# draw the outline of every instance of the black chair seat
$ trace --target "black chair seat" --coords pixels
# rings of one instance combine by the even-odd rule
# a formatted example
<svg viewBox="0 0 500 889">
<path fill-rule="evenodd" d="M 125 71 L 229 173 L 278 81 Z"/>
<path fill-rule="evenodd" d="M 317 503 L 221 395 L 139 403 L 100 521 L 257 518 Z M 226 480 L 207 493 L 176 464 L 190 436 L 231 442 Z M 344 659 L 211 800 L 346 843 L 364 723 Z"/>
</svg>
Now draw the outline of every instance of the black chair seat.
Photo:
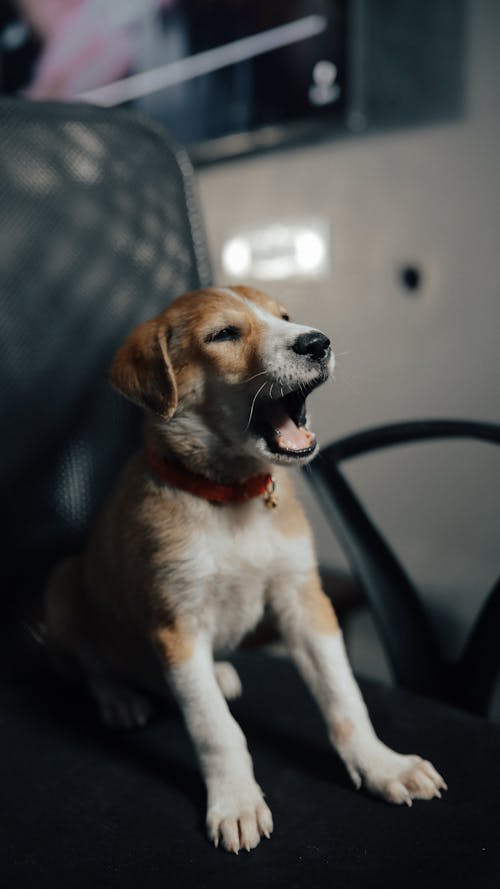
<svg viewBox="0 0 500 889">
<path fill-rule="evenodd" d="M 244 684 L 244 696 L 231 707 L 247 736 L 258 779 L 265 791 L 275 819 L 275 835 L 250 854 L 241 853 L 237 858 L 210 846 L 204 834 L 204 793 L 194 754 L 178 712 L 165 706 L 148 727 L 124 733 L 101 729 L 94 707 L 81 690 L 60 683 L 44 663 L 0 690 L 2 720 L 3 806 L 1 883 L 6 887 L 48 889 L 195 887 L 336 887 L 467 887 L 481 889 L 497 886 L 500 869 L 498 794 L 500 728 L 446 705 L 371 682 L 361 683 L 375 725 L 383 740 L 403 752 L 417 752 L 431 759 L 448 780 L 449 790 L 440 801 L 415 802 L 412 808 L 394 807 L 353 789 L 341 762 L 331 750 L 317 709 L 289 662 L 259 654 L 243 654 L 234 659 Z"/>
</svg>

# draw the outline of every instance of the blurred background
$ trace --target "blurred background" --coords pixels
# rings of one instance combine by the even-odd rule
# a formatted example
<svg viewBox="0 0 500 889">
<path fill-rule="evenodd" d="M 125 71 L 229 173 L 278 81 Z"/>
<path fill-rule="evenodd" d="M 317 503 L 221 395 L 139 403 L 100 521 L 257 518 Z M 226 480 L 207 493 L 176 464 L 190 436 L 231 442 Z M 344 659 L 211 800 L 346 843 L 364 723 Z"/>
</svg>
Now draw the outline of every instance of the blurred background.
<svg viewBox="0 0 500 889">
<path fill-rule="evenodd" d="M 323 444 L 364 427 L 405 419 L 441 417 L 498 421 L 500 398 L 499 360 L 498 209 L 500 205 L 500 6 L 496 0 L 251 0 L 22 0 L 3 4 L 0 14 L 0 90 L 37 99 L 77 99 L 102 105 L 131 107 L 164 124 L 189 151 L 194 163 L 217 283 L 254 283 L 286 303 L 295 318 L 320 327 L 331 335 L 338 358 L 335 380 L 312 397 L 310 406 L 314 427 Z M 377 454 L 349 465 L 348 474 L 424 596 L 445 651 L 452 656 L 461 648 L 466 631 L 499 573 L 499 456 L 485 444 L 443 442 Z M 373 675 L 388 675 L 367 611 L 360 611 L 349 621 L 348 642 L 355 667 Z M 322 567 L 334 575 L 348 573 L 344 558 L 302 479 L 298 480 L 314 527 Z"/>
</svg>

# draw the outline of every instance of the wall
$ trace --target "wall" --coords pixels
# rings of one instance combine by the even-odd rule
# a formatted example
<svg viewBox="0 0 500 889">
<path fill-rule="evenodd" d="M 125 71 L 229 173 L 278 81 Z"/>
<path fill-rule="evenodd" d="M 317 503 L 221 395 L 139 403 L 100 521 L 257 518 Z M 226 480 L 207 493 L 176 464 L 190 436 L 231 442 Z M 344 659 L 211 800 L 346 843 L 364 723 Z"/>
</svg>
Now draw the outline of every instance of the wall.
<svg viewBox="0 0 500 889">
<path fill-rule="evenodd" d="M 311 284 L 284 283 L 265 287 L 289 305 L 294 316 L 330 332 L 339 358 L 334 381 L 312 396 L 310 406 L 315 428 L 323 442 L 370 425 L 408 418 L 440 417 L 496 420 L 500 419 L 498 217 L 500 202 L 500 108 L 498 103 L 500 6 L 495 0 L 470 0 L 468 13 L 465 117 L 452 123 L 356 137 L 236 161 L 201 170 L 198 182 L 219 284 L 224 282 L 219 263 L 221 244 L 233 231 L 279 219 L 321 215 L 330 219 L 332 264 L 329 280 Z M 439 620 L 439 629 L 449 648 L 457 647 L 468 624 L 500 571 L 499 525 L 500 457 L 488 444 L 430 444 L 352 463 L 349 473 L 424 592 Z M 300 485 L 314 525 L 322 562 L 343 565 L 343 559 L 308 492 Z M 397 269 L 406 262 L 415 262 L 423 269 L 423 286 L 418 296 L 409 296 L 400 286 Z"/>
</svg>

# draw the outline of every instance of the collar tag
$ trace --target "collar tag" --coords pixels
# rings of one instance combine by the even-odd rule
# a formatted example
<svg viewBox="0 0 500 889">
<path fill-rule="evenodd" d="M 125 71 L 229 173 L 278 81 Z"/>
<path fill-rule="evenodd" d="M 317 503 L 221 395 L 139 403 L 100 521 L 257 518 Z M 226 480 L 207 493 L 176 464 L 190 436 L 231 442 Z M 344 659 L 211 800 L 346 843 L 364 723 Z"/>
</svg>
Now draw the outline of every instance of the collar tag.
<svg viewBox="0 0 500 889">
<path fill-rule="evenodd" d="M 268 509 L 272 509 L 276 508 L 278 504 L 278 500 L 275 492 L 276 490 L 276 485 L 275 480 L 271 475 L 267 482 L 264 497 L 264 501 L 265 505 Z"/>
</svg>

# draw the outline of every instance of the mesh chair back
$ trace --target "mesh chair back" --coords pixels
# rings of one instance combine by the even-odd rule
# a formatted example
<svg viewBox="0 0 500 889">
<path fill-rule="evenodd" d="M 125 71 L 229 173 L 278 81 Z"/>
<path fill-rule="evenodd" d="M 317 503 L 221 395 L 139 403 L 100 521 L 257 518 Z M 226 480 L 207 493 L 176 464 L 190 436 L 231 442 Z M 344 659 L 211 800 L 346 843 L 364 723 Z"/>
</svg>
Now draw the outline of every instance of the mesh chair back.
<svg viewBox="0 0 500 889">
<path fill-rule="evenodd" d="M 157 128 L 126 112 L 98 109 L 86 105 L 0 101 L 0 396 L 3 432 L 0 448 L 3 529 L 0 538 L 1 561 L 13 581 L 39 580 L 57 557 L 80 547 L 89 524 L 138 437 L 138 412 L 110 389 L 106 376 L 112 355 L 129 330 L 142 320 L 159 312 L 178 294 L 210 283 L 210 269 L 187 156 Z"/>
</svg>

